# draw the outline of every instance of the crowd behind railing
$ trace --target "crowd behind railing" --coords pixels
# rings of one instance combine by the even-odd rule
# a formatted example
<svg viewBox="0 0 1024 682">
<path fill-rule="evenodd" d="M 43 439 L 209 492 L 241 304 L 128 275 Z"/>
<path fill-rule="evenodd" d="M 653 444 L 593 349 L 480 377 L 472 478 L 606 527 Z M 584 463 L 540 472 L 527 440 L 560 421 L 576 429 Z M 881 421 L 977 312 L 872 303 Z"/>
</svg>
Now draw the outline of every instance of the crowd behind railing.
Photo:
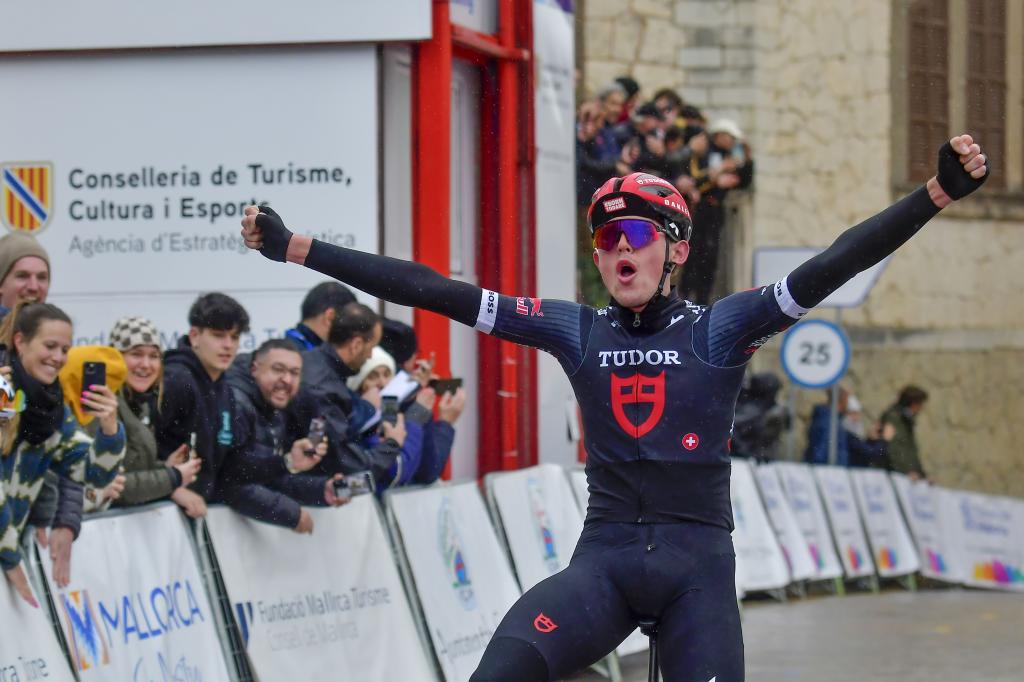
<svg viewBox="0 0 1024 682">
<path fill-rule="evenodd" d="M 49 254 L 30 235 L 10 234 L 0 239 L 0 429 L 0 563 L 8 580 L 23 598 L 34 604 L 20 548 L 26 527 L 35 527 L 37 542 L 51 553 L 54 581 L 63 588 L 70 581 L 72 545 L 88 512 L 171 499 L 192 519 L 205 515 L 208 503 L 224 503 L 250 518 L 311 534 L 314 520 L 304 506 L 339 506 L 358 493 L 438 480 L 447 463 L 466 396 L 463 388 L 434 376 L 431 360 L 417 356 L 418 342 L 411 326 L 379 316 L 337 281 L 312 287 L 301 303 L 300 322 L 280 339 L 267 340 L 250 354 L 239 354 L 241 336 L 249 331 L 249 314 L 238 301 L 222 293 L 201 294 L 188 310 L 188 334 L 180 337 L 175 348 L 163 350 L 160 331 L 146 317 L 126 316 L 115 321 L 105 346 L 72 346 L 72 320 L 63 310 L 46 302 L 51 275 Z"/>
<path fill-rule="evenodd" d="M 641 87 L 632 77 L 624 76 L 617 79 L 583 102 L 577 111 L 576 140 L 578 231 L 581 274 L 589 272 L 590 235 L 586 227 L 586 211 L 594 191 L 610 178 L 640 171 L 652 174 L 672 182 L 687 200 L 694 225 L 689 258 L 683 269 L 679 290 L 681 297 L 700 303 L 710 303 L 716 272 L 722 234 L 726 226 L 725 197 L 731 190 L 747 188 L 753 180 L 754 166 L 751 150 L 740 127 L 730 119 L 722 118 L 708 122 L 701 110 L 684 102 L 674 89 L 660 89 L 645 103 L 640 102 Z M 584 300 L 594 304 L 607 300 L 597 282 L 589 283 L 584 276 L 581 288 Z"/>
</svg>

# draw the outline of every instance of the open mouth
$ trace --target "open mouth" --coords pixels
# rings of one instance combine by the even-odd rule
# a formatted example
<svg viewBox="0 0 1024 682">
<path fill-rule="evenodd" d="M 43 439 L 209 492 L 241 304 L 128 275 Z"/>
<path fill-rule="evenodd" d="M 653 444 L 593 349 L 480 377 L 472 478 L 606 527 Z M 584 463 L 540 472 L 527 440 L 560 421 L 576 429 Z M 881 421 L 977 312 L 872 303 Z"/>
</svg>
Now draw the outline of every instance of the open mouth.
<svg viewBox="0 0 1024 682">
<path fill-rule="evenodd" d="M 617 265 L 617 273 L 619 281 L 623 283 L 631 281 L 636 276 L 636 269 L 634 265 L 627 261 L 620 261 Z"/>
</svg>

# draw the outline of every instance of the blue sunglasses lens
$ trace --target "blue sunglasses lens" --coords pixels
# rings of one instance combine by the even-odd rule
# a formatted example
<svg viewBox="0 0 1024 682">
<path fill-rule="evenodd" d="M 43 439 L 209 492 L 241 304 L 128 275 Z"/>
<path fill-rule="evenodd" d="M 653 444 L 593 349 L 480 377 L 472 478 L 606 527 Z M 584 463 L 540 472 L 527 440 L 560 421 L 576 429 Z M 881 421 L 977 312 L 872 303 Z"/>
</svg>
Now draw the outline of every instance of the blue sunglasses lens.
<svg viewBox="0 0 1024 682">
<path fill-rule="evenodd" d="M 616 247 L 622 234 L 626 235 L 627 240 L 634 250 L 642 248 L 656 239 L 657 229 L 653 223 L 645 220 L 635 219 L 622 219 L 607 223 L 596 230 L 593 239 L 594 247 L 604 251 L 611 251 Z"/>
</svg>

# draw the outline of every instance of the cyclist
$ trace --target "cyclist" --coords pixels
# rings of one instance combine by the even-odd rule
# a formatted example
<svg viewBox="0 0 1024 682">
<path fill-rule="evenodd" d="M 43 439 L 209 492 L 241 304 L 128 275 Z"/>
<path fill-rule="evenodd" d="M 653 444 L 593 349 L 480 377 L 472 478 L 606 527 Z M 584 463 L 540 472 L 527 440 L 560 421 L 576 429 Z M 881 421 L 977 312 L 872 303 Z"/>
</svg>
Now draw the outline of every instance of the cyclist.
<svg viewBox="0 0 1024 682">
<path fill-rule="evenodd" d="M 507 296 L 443 277 L 424 265 L 351 250 L 291 233 L 272 208 L 247 207 L 242 223 L 245 243 L 272 260 L 298 263 L 387 301 L 430 310 L 504 339 L 539 348 L 554 355 L 569 376 L 583 413 L 590 501 L 584 530 L 568 567 L 529 590 L 506 614 L 486 649 L 471 682 L 543 682 L 570 674 L 607 655 L 645 618 L 657 618 L 661 668 L 667 680 L 732 682 L 743 679 L 743 642 L 736 600 L 729 479 L 730 434 L 735 404 L 746 362 L 762 343 L 794 323 L 853 276 L 881 261 L 916 233 L 939 209 L 977 189 L 987 177 L 986 158 L 969 135 L 960 135 L 941 146 L 936 177 L 894 205 L 843 233 L 832 245 L 771 286 L 734 294 L 705 307 L 680 299 L 668 283 L 669 274 L 687 260 L 691 225 L 686 203 L 672 184 L 643 172 L 609 180 L 595 192 L 589 211 L 595 263 L 613 300 L 602 310 L 563 301 Z"/>
</svg>

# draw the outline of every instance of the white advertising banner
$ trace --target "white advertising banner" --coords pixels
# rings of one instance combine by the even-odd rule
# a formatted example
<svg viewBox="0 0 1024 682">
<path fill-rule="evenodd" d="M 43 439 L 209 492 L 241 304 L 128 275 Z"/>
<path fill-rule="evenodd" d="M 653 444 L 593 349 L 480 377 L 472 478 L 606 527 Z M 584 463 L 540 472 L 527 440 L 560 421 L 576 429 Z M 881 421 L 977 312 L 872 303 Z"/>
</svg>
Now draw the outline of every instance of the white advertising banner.
<svg viewBox="0 0 1024 682">
<path fill-rule="evenodd" d="M 835 466 L 812 466 L 828 516 L 833 536 L 842 562 L 845 575 L 850 578 L 873 575 L 875 568 L 862 525 L 847 468 Z"/>
<path fill-rule="evenodd" d="M 299 535 L 288 529 L 252 521 L 224 507 L 210 507 L 206 522 L 239 630 L 256 674 L 265 682 L 359 678 L 366 681 L 436 680 L 418 631 L 373 496 L 360 496 L 342 508 L 309 508 L 315 524 L 313 535 Z"/>
<path fill-rule="evenodd" d="M 732 534 L 736 557 L 737 580 L 740 587 L 746 592 L 784 588 L 790 581 L 789 569 L 758 493 L 750 462 L 733 458 L 731 474 L 731 501 L 735 528 Z"/>
<path fill-rule="evenodd" d="M 515 578 L 491 523 L 476 483 L 472 482 L 390 493 L 387 498 L 408 563 L 436 654 L 447 682 L 466 682 L 474 671 L 497 625 L 520 594 Z M 419 679 L 393 676 L 389 679 Z"/>
<path fill-rule="evenodd" d="M 1021 524 L 1021 513 L 1015 501 L 1001 497 L 958 491 L 949 491 L 946 500 L 952 512 L 948 517 L 952 527 L 952 532 L 957 539 L 956 547 L 959 562 L 965 569 L 964 582 L 970 586 L 998 589 L 1024 591 L 1024 528 Z"/>
<path fill-rule="evenodd" d="M 957 554 L 953 546 L 950 524 L 943 519 L 949 516 L 949 492 L 924 481 L 911 481 L 905 474 L 891 473 L 890 477 L 909 525 L 917 547 L 922 575 L 933 579 L 951 582 L 963 582 L 963 569 L 956 561 Z"/>
<path fill-rule="evenodd" d="M 31 607 L 17 593 L 5 579 L 0 587 L 0 641 L 0 681 L 7 682 L 26 680 L 45 680 L 49 682 L 75 682 L 49 620 L 44 610 L 46 606 Z M 36 602 L 43 604 L 43 599 L 36 593 Z"/>
<path fill-rule="evenodd" d="M 576 500 L 585 519 L 589 503 L 589 493 L 587 480 L 585 471 L 582 469 L 569 469 L 569 477 Z"/>
<path fill-rule="evenodd" d="M 571 0 L 534 0 L 533 6 L 535 170 L 536 272 L 536 295 L 553 299 L 576 300 L 575 183 L 575 90 L 574 19 Z M 573 436 L 577 414 L 575 397 L 564 371 L 552 355 L 537 353 L 537 366 L 540 461 L 570 466 L 576 462 L 577 443 Z"/>
<path fill-rule="evenodd" d="M 35 0 L 31 2 L 4 3 L 4 19 L 0 24 L 0 51 L 21 51 L 225 45 L 282 44 L 310 42 L 360 42 L 427 39 L 431 34 L 431 0 L 389 0 L 385 3 L 356 0 L 295 0 L 287 4 L 272 0 L 178 0 L 172 3 L 151 3 L 132 0 L 91 0 L 86 3 L 57 0 Z"/>
<path fill-rule="evenodd" d="M 140 315 L 153 319 L 168 345 L 187 328 L 187 309 L 199 292 L 222 291 L 237 298 L 250 311 L 252 333 L 242 338 L 245 351 L 296 323 L 305 290 L 327 278 L 304 268 L 271 262 L 245 248 L 239 233 L 242 207 L 255 202 L 270 202 L 291 228 L 337 244 L 375 252 L 378 244 L 377 174 L 378 170 L 376 55 L 372 46 L 214 52 L 172 52 L 0 59 L 0 90 L 14 93 L 33 106 L 0 108 L 0 129 L 19 132 L 5 137 L 0 160 L 0 233 L 19 231 L 35 235 L 49 253 L 53 275 L 49 300 L 66 309 L 75 321 L 75 343 L 105 344 L 108 331 L 119 316 Z"/>
<path fill-rule="evenodd" d="M 836 554 L 831 532 L 810 466 L 802 463 L 785 462 L 769 465 L 777 470 L 786 496 L 816 567 L 815 579 L 831 579 L 842 576 L 842 567 Z"/>
<path fill-rule="evenodd" d="M 879 469 L 851 469 L 850 474 L 869 542 L 872 548 L 876 567 L 880 576 L 889 577 L 905 575 L 916 572 L 920 567 L 920 561 L 899 507 L 892 485 L 886 472 Z"/>
<path fill-rule="evenodd" d="M 583 529 L 583 518 L 562 468 L 553 464 L 543 464 L 538 466 L 512 472 L 489 474 L 486 481 L 498 511 L 520 586 L 524 592 L 543 580 L 567 567 Z"/>
<path fill-rule="evenodd" d="M 182 514 L 175 505 L 167 503 L 144 510 L 87 518 L 75 543 L 70 584 L 62 590 L 53 583 L 49 552 L 40 552 L 42 566 L 79 680 L 101 682 L 180 679 L 229 682 L 229 677 L 212 612 Z"/>
<path fill-rule="evenodd" d="M 817 567 L 792 509 L 782 489 L 777 469 L 772 466 L 754 466 L 754 474 L 761 493 L 761 497 L 782 551 L 785 556 L 792 581 L 806 580 L 817 577 Z"/>
</svg>

